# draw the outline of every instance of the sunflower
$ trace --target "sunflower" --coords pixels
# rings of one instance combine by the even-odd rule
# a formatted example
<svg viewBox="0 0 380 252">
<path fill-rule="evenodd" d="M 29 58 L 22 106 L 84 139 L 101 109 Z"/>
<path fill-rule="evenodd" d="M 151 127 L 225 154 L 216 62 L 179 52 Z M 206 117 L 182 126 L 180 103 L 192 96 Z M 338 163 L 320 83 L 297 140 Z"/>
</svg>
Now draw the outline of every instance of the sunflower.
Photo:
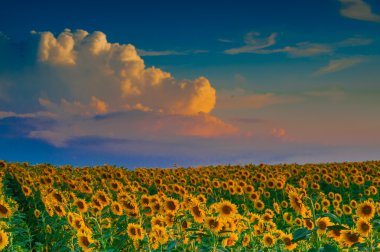
<svg viewBox="0 0 380 252">
<path fill-rule="evenodd" d="M 129 236 L 132 240 L 140 240 L 144 239 L 144 232 L 142 227 L 141 226 L 141 225 L 133 223 L 129 223 L 127 227 L 127 232 Z"/>
<path fill-rule="evenodd" d="M 63 206 L 59 205 L 55 205 L 54 207 L 53 205 L 53 208 L 55 212 L 58 216 L 62 217 L 66 215 L 66 212 Z"/>
<path fill-rule="evenodd" d="M 342 206 L 343 213 L 346 215 L 351 215 L 352 213 L 352 209 L 349 205 L 345 204 Z"/>
<path fill-rule="evenodd" d="M 0 201 L 0 218 L 8 218 L 13 214 L 12 210 L 9 205 L 9 204 L 3 201 Z"/>
<path fill-rule="evenodd" d="M 141 204 L 147 206 L 145 205 L 149 205 L 150 201 L 149 197 L 145 194 L 141 196 L 140 201 Z"/>
<path fill-rule="evenodd" d="M 260 211 L 264 210 L 265 206 L 264 202 L 260 200 L 256 200 L 254 203 L 254 206 L 256 210 Z"/>
<path fill-rule="evenodd" d="M 287 208 L 288 206 L 288 202 L 284 200 L 281 202 L 281 206 L 284 208 Z"/>
<path fill-rule="evenodd" d="M 24 195 L 27 197 L 31 196 L 32 192 L 32 191 L 28 186 L 24 185 L 23 187 L 22 185 L 22 190 Z"/>
<path fill-rule="evenodd" d="M 58 191 L 53 191 L 51 195 L 54 201 L 59 203 L 62 204 L 66 203 L 66 200 L 62 193 Z"/>
<path fill-rule="evenodd" d="M 157 246 L 156 250 L 160 244 L 162 245 L 167 243 L 169 238 L 165 228 L 157 225 L 154 225 L 149 235 L 151 243 L 153 242 L 153 243 L 157 245 Z M 154 248 L 153 245 L 152 247 Z"/>
<path fill-rule="evenodd" d="M 375 207 L 374 203 L 367 200 L 368 201 L 362 202 L 364 203 L 359 204 L 356 210 L 356 214 L 357 216 L 366 220 L 369 220 L 373 218 L 375 214 Z"/>
<path fill-rule="evenodd" d="M 235 233 L 232 233 L 229 237 L 224 239 L 222 242 L 222 243 L 224 247 L 229 247 L 234 246 L 236 242 L 237 242 L 239 238 L 238 237 Z"/>
<path fill-rule="evenodd" d="M 237 214 L 237 209 L 236 205 L 230 202 L 231 201 L 222 200 L 218 205 L 219 216 L 222 218 L 227 218 L 235 216 L 236 212 Z"/>
<path fill-rule="evenodd" d="M 341 231 L 341 235 L 340 242 L 341 242 L 343 246 L 351 247 L 353 244 L 357 243 L 361 243 L 365 240 L 361 237 L 359 236 L 361 235 L 353 230 L 343 230 Z"/>
<path fill-rule="evenodd" d="M 199 204 L 194 204 L 194 205 L 190 207 L 190 212 L 193 217 L 195 221 L 195 222 L 200 223 L 202 223 L 204 221 L 204 217 L 205 215 L 204 210 L 200 208 Z"/>
<path fill-rule="evenodd" d="M 277 238 L 272 235 L 268 233 L 264 234 L 263 238 L 263 242 L 265 247 L 270 247 L 274 245 L 276 243 L 277 239 Z"/>
<path fill-rule="evenodd" d="M 287 224 L 291 224 L 293 220 L 293 219 L 292 215 L 288 212 L 285 212 L 283 215 L 283 219 Z"/>
<path fill-rule="evenodd" d="M 300 218 L 296 218 L 294 221 L 294 223 L 298 226 L 302 226 L 302 220 Z"/>
<path fill-rule="evenodd" d="M 178 200 L 171 198 L 167 198 L 164 202 L 164 207 L 165 211 L 175 213 L 179 208 L 179 204 Z"/>
<path fill-rule="evenodd" d="M 304 227 L 305 227 L 309 230 L 315 229 L 314 228 L 314 223 L 311 219 L 307 218 L 309 219 L 304 219 Z"/>
<path fill-rule="evenodd" d="M 122 188 L 122 184 L 118 181 L 117 180 L 113 180 L 110 182 L 110 186 L 113 191 L 118 191 Z"/>
<path fill-rule="evenodd" d="M 217 233 L 222 229 L 222 223 L 220 219 L 216 217 L 210 217 L 206 219 L 205 224 L 206 228 L 207 228 L 212 231 L 212 232 Z"/>
<path fill-rule="evenodd" d="M 104 190 L 99 190 L 98 192 L 97 190 L 96 196 L 99 201 L 100 201 L 103 206 L 105 206 L 109 204 L 110 202 L 110 200 L 106 193 L 105 194 Z"/>
<path fill-rule="evenodd" d="M 317 232 L 318 234 L 322 234 L 326 233 L 327 228 L 333 224 L 328 217 L 321 217 L 316 220 L 316 225 L 318 228 Z"/>
<path fill-rule="evenodd" d="M 280 235 L 281 238 L 285 245 L 285 249 L 288 251 L 292 251 L 297 247 L 297 243 L 295 243 L 291 240 L 293 240 L 293 235 L 291 234 L 286 234 L 284 233 Z"/>
<path fill-rule="evenodd" d="M 323 199 L 322 202 L 322 207 L 327 208 L 329 207 L 331 203 L 330 202 L 328 199 Z"/>
<path fill-rule="evenodd" d="M 247 194 L 249 194 L 253 193 L 255 189 L 254 188 L 252 185 L 246 185 L 244 189 Z"/>
<path fill-rule="evenodd" d="M 92 251 L 93 249 L 93 247 L 89 248 L 90 245 L 94 243 L 94 241 L 91 237 L 90 235 L 84 234 L 78 234 L 77 237 L 78 241 L 78 245 L 82 248 L 82 250 L 86 252 L 88 251 Z"/>
<path fill-rule="evenodd" d="M 249 196 L 250 199 L 254 202 L 260 199 L 260 197 L 259 193 L 255 192 L 252 192 Z"/>
<path fill-rule="evenodd" d="M 368 235 L 372 230 L 372 226 L 370 222 L 366 219 L 359 219 L 356 223 L 357 230 L 359 234 L 365 237 L 369 236 Z"/>
<path fill-rule="evenodd" d="M 243 247 L 248 247 L 250 242 L 250 236 L 247 234 L 245 234 L 243 238 L 241 244 L 242 242 Z"/>
<path fill-rule="evenodd" d="M 339 241 L 341 236 L 342 229 L 336 228 L 338 229 L 332 229 L 328 231 L 327 230 L 326 236 L 327 234 L 327 237 L 333 238 L 335 241 Z M 346 228 L 348 229 L 347 226 Z"/>
<path fill-rule="evenodd" d="M 74 202 L 75 206 L 76 205 L 79 212 L 83 213 L 87 212 L 88 208 L 86 201 L 85 201 L 82 199 L 76 199 Z"/>
<path fill-rule="evenodd" d="M 303 202 L 302 201 L 302 197 L 299 195 L 294 191 L 290 191 L 288 194 L 289 199 L 290 203 L 290 205 L 295 211 L 298 215 L 304 216 L 307 211 L 307 209 Z"/>
<path fill-rule="evenodd" d="M 357 201 L 353 200 L 350 201 L 350 206 L 353 208 L 357 208 L 358 204 Z"/>
<path fill-rule="evenodd" d="M 41 213 L 38 209 L 35 209 L 34 212 L 35 217 L 38 218 L 40 217 Z"/>
<path fill-rule="evenodd" d="M 113 214 L 120 216 L 123 214 L 123 209 L 121 205 L 116 201 L 112 202 L 111 206 L 111 210 Z"/>
<path fill-rule="evenodd" d="M 6 233 L 2 230 L 0 230 L 0 250 L 2 250 L 7 246 L 9 242 L 7 233 Z"/>
<path fill-rule="evenodd" d="M 151 221 L 151 225 L 153 226 L 157 225 L 158 226 L 165 227 L 166 225 L 166 220 L 164 216 L 157 214 L 159 215 L 154 215 L 156 216 L 152 217 Z"/>
</svg>

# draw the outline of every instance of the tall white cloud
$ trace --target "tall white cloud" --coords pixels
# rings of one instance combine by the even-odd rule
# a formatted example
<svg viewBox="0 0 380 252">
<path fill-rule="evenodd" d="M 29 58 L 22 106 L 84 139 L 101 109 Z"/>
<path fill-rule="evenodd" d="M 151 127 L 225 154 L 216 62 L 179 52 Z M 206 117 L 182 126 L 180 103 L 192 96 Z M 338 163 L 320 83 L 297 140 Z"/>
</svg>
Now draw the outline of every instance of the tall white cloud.
<svg viewBox="0 0 380 252">
<path fill-rule="evenodd" d="M 171 74 L 154 67 L 147 68 L 133 45 L 129 44 L 125 45 L 108 42 L 105 34 L 101 32 L 94 32 L 90 34 L 83 30 L 71 31 L 67 29 L 56 37 L 50 32 L 33 33 L 40 38 L 38 48 L 38 62 L 50 66 L 60 80 L 68 87 L 73 99 L 82 102 L 89 102 L 94 96 L 98 99 L 108 102 L 111 108 L 118 109 L 128 105 L 141 104 L 155 110 L 169 113 L 190 115 L 200 113 L 208 113 L 214 108 L 216 100 L 216 92 L 206 77 L 200 77 L 194 80 L 176 80 Z"/>
</svg>

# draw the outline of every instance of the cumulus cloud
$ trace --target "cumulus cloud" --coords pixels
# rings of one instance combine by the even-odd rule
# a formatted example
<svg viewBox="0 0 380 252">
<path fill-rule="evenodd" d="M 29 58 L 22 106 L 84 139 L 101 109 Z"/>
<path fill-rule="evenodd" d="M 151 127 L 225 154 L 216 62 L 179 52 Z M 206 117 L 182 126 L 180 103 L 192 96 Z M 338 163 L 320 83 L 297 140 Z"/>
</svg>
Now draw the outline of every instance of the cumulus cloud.
<svg viewBox="0 0 380 252">
<path fill-rule="evenodd" d="M 369 4 L 362 0 L 339 0 L 340 3 L 341 1 L 342 7 L 340 11 L 341 15 L 350 18 L 358 20 L 374 22 L 380 22 L 380 15 L 373 13 L 372 10 L 371 6 Z"/>
<path fill-rule="evenodd" d="M 38 50 L 38 59 L 42 64 L 46 64 L 52 67 L 62 81 L 68 86 L 75 101 L 87 102 L 94 96 L 98 99 L 112 102 L 111 107 L 139 104 L 169 113 L 188 114 L 196 114 L 200 112 L 208 113 L 214 108 L 216 97 L 215 90 L 206 78 L 200 77 L 194 80 L 176 80 L 171 74 L 154 67 L 146 68 L 142 59 L 133 45 L 124 45 L 108 42 L 105 34 L 101 32 L 94 32 L 90 35 L 87 31 L 79 30 L 73 32 L 66 30 L 56 37 L 50 32 L 36 33 L 40 38 Z M 89 94 L 88 89 L 94 90 L 94 94 Z M 91 77 L 86 73 L 91 72 Z"/>
<path fill-rule="evenodd" d="M 14 70 L 18 74 L 12 74 L 10 70 L 2 71 L 5 65 L 0 64 L 0 101 L 0 119 L 12 117 L 25 118 L 48 117 L 55 123 L 34 126 L 28 137 L 43 139 L 57 146 L 64 146 L 71 139 L 78 137 L 98 136 L 120 138 L 153 136 L 157 134 L 161 136 L 202 137 L 206 138 L 234 134 L 239 130 L 208 113 L 214 109 L 216 102 L 216 91 L 207 78 L 201 76 L 193 80 L 178 80 L 169 73 L 155 67 L 146 67 L 136 48 L 130 44 L 110 43 L 104 33 L 97 31 L 92 33 L 82 30 L 73 31 L 66 29 L 57 36 L 50 32 L 40 32 L 32 31 L 30 40 L 24 49 L 23 56 L 28 55 L 29 59 L 14 60 L 25 64 Z M 10 59 L 20 57 L 15 50 L 7 50 L 11 52 L 7 57 Z M 3 37 L 1 47 L 10 46 Z"/>
<path fill-rule="evenodd" d="M 336 72 L 341 71 L 348 68 L 352 67 L 365 61 L 366 59 L 362 57 L 352 57 L 348 58 L 344 58 L 335 60 L 330 60 L 330 61 L 327 66 L 325 66 L 319 69 L 315 74 L 316 75 L 322 75 Z"/>
</svg>

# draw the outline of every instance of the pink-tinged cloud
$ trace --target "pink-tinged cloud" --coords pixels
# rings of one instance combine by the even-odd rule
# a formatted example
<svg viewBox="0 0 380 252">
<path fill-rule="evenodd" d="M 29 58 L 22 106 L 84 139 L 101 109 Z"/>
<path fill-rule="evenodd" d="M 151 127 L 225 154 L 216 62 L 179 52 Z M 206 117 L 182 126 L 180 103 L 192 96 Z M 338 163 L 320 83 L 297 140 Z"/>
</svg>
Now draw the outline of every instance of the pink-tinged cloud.
<svg viewBox="0 0 380 252">
<path fill-rule="evenodd" d="M 238 135 L 239 131 L 236 127 L 232 126 L 213 116 L 203 113 L 196 115 L 176 115 L 136 110 L 120 113 L 99 115 L 91 117 L 80 117 L 73 115 L 58 118 L 54 126 L 46 128 L 42 126 L 41 128 L 30 132 L 29 137 L 34 138 L 43 139 L 56 146 L 66 146 L 72 139 L 91 137 L 100 137 L 112 139 L 166 139 L 175 139 L 179 137 L 214 138 Z M 34 125 L 38 128 L 40 126 Z"/>
<path fill-rule="evenodd" d="M 304 101 L 302 97 L 296 96 L 279 95 L 272 93 L 262 93 L 264 94 L 256 93 L 250 93 L 242 89 L 236 89 L 234 90 L 223 90 L 219 92 L 218 97 L 218 102 L 216 106 L 216 110 L 224 111 L 229 110 L 238 110 L 257 109 L 262 108 L 268 106 L 279 104 L 296 103 Z"/>
</svg>

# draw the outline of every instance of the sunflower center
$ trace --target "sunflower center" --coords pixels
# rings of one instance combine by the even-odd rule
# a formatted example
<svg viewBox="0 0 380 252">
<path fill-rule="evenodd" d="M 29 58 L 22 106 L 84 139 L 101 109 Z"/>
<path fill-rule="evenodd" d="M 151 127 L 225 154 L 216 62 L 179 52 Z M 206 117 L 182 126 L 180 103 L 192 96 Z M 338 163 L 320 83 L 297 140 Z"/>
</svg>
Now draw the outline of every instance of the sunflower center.
<svg viewBox="0 0 380 252">
<path fill-rule="evenodd" d="M 230 214 L 232 212 L 232 208 L 229 206 L 226 205 L 222 207 L 222 212 L 225 214 Z"/>
<path fill-rule="evenodd" d="M 170 210 L 175 210 L 176 206 L 173 201 L 169 201 L 168 200 L 167 205 Z"/>
<path fill-rule="evenodd" d="M 326 229 L 327 225 L 325 222 L 322 221 L 318 223 L 319 228 L 323 230 Z"/>
<path fill-rule="evenodd" d="M 273 239 L 270 237 L 266 237 L 266 243 L 268 244 L 272 244 L 273 243 Z"/>
<path fill-rule="evenodd" d="M 285 245 L 288 246 L 292 244 L 291 239 L 287 237 L 285 237 L 284 240 Z"/>
<path fill-rule="evenodd" d="M 347 237 L 350 242 L 354 242 L 354 243 L 358 242 L 359 238 L 359 235 L 354 233 L 350 234 L 349 233 L 348 237 Z"/>
<path fill-rule="evenodd" d="M 82 209 L 84 208 L 84 205 L 82 201 L 78 201 L 77 204 L 78 207 Z"/>
<path fill-rule="evenodd" d="M 201 214 L 200 210 L 198 206 L 196 206 L 192 208 L 194 214 L 199 217 L 201 216 Z"/>
<path fill-rule="evenodd" d="M 81 239 L 84 246 L 87 247 L 91 244 L 88 238 L 89 237 L 83 236 L 82 235 Z"/>
<path fill-rule="evenodd" d="M 367 205 L 366 205 L 362 208 L 362 212 L 366 215 L 368 215 L 372 213 L 372 209 L 371 206 Z"/>
<path fill-rule="evenodd" d="M 0 204 L 0 212 L 3 214 L 7 214 L 9 210 L 8 211 L 8 207 L 7 209 L 4 205 Z"/>
<path fill-rule="evenodd" d="M 130 230 L 130 231 L 132 235 L 136 235 L 136 230 L 133 226 Z"/>
<path fill-rule="evenodd" d="M 217 227 L 218 226 L 218 222 L 213 219 L 212 218 L 209 222 L 210 227 L 213 228 Z"/>
<path fill-rule="evenodd" d="M 361 230 L 364 230 L 362 231 L 367 232 L 370 228 L 368 224 L 364 223 L 362 223 L 361 226 Z"/>
</svg>

